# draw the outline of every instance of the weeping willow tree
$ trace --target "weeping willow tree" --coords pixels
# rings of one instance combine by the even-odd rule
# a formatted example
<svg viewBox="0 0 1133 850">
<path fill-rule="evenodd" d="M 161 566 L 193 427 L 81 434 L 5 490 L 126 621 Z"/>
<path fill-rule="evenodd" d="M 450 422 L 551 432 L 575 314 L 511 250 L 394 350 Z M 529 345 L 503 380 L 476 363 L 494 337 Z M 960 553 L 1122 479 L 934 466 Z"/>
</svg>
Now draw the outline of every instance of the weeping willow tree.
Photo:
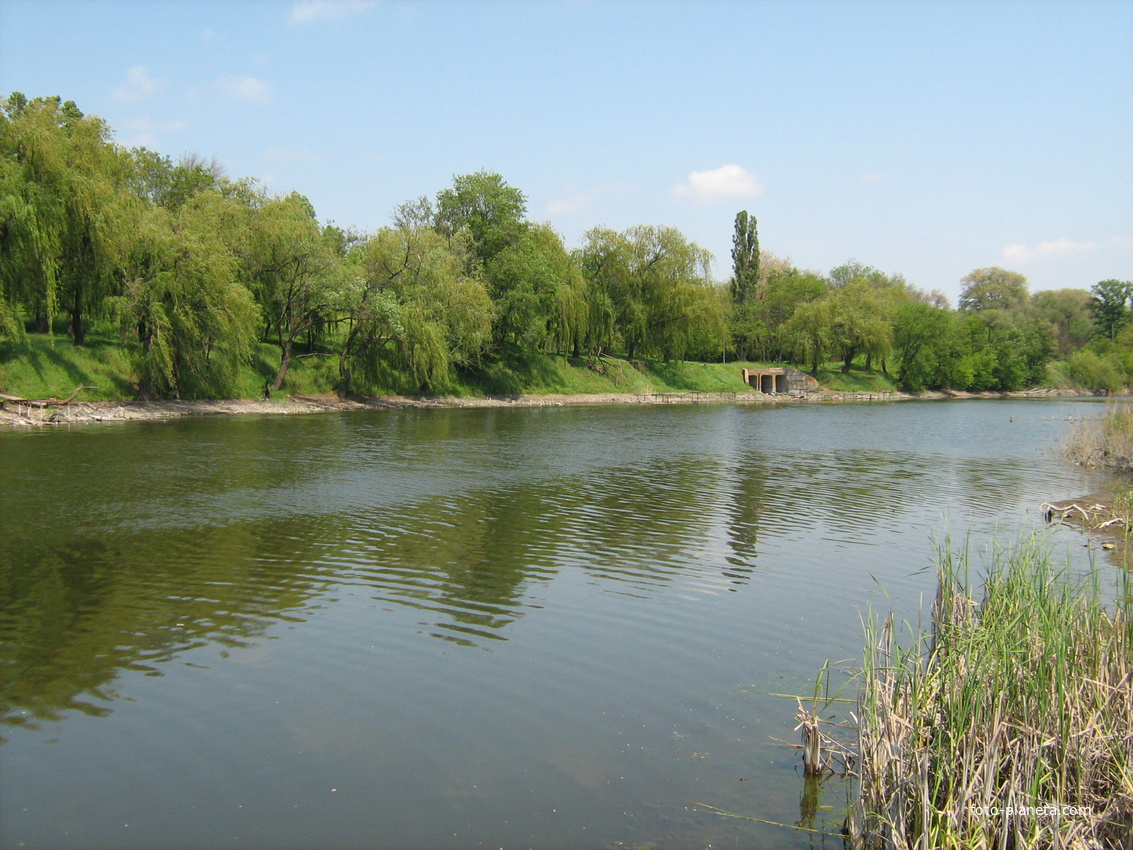
<svg viewBox="0 0 1133 850">
<path fill-rule="evenodd" d="M 581 267 L 597 291 L 601 292 L 612 309 L 615 333 L 629 359 L 639 355 L 679 358 L 709 346 L 717 352 L 727 339 L 724 305 L 711 283 L 711 254 L 688 240 L 674 227 L 635 226 L 622 233 L 597 227 L 586 234 L 586 243 L 578 255 Z"/>
<path fill-rule="evenodd" d="M 127 189 L 132 167 L 126 153 L 112 142 L 110 129 L 100 118 L 84 115 L 71 101 L 61 102 L 58 97 L 29 99 L 15 92 L 0 105 L 0 267 L 0 292 L 11 309 L 18 306 L 34 315 L 39 330 L 48 330 L 51 316 L 61 309 L 69 314 L 71 335 L 77 345 L 84 343 L 89 316 L 100 312 L 108 298 L 120 293 L 123 283 L 122 262 L 141 207 L 137 197 Z"/>
<path fill-rule="evenodd" d="M 125 327 L 131 326 L 139 344 L 136 359 L 140 395 L 179 398 L 233 395 L 240 367 L 250 359 L 259 313 L 251 294 L 238 278 L 239 260 L 224 235 L 232 233 L 228 223 L 240 212 L 232 208 L 239 203 L 214 192 L 205 192 L 194 197 L 174 212 L 155 206 L 148 208 L 140 220 L 128 265 L 130 271 L 125 294 L 115 300 Z"/>
<path fill-rule="evenodd" d="M 338 303 L 348 326 L 340 358 L 340 393 L 352 392 L 356 380 L 378 381 L 384 369 L 394 368 L 423 393 L 447 381 L 452 365 L 474 362 L 491 341 L 492 302 L 482 282 L 465 274 L 466 262 L 459 249 L 459 240 L 453 241 L 429 227 L 414 224 L 414 216 L 399 214 L 396 226 L 382 228 L 357 249 L 353 257 L 355 273 L 344 275 Z"/>
</svg>

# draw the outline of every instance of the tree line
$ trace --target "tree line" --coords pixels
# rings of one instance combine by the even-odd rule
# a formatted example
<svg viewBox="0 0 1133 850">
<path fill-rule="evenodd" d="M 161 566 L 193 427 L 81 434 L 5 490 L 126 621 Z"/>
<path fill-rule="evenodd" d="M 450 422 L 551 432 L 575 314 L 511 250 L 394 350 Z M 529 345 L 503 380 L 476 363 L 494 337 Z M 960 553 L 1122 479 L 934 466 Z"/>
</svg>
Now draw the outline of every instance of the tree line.
<svg viewBox="0 0 1133 850">
<path fill-rule="evenodd" d="M 260 342 L 278 348 L 278 369 L 268 388 L 281 389 L 295 360 L 316 356 L 334 360 L 340 393 L 360 392 L 392 374 L 422 393 L 446 386 L 454 372 L 475 370 L 490 362 L 524 363 L 547 351 L 578 358 L 739 359 L 798 363 L 816 372 L 833 359 L 847 372 L 855 362 L 889 371 L 907 389 L 1013 389 L 1039 382 L 1052 356 L 1069 357 L 1074 372 L 1105 388 L 1131 381 L 1130 283 L 1103 281 L 1090 293 L 1074 290 L 1029 295 L 1023 277 L 1000 269 L 979 269 L 968 275 L 958 311 L 896 276 L 851 261 L 825 275 L 799 269 L 759 247 L 756 218 L 743 211 L 735 219 L 732 278 L 724 285 L 712 280 L 711 255 L 674 228 L 639 225 L 621 232 L 596 226 L 570 251 L 550 225 L 528 220 L 524 193 L 487 170 L 454 177 L 451 187 L 397 206 L 390 224 L 368 234 L 320 223 L 310 201 L 297 193 L 271 195 L 253 179 L 229 179 L 215 163 L 118 146 L 107 123 L 56 97 L 31 99 L 15 92 L 0 104 L 0 339 L 14 352 L 28 332 L 50 332 L 62 323 L 75 345 L 83 345 L 93 322 L 112 330 L 133 356 L 139 393 L 149 398 L 222 395 Z"/>
</svg>

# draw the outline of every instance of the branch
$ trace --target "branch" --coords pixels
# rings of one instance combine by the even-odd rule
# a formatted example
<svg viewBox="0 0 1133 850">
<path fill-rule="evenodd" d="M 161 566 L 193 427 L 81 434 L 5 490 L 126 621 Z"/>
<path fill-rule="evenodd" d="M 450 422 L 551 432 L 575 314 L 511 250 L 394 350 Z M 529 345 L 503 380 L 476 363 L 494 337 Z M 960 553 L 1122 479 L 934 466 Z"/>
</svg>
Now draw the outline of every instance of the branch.
<svg viewBox="0 0 1133 850">
<path fill-rule="evenodd" d="M 89 389 L 97 389 L 97 387 L 91 386 L 79 386 L 74 390 L 70 396 L 62 400 L 56 398 L 38 399 L 27 399 L 0 393 L 0 403 L 9 403 L 22 404 L 37 408 L 69 405 L 78 395 L 82 390 Z"/>
</svg>

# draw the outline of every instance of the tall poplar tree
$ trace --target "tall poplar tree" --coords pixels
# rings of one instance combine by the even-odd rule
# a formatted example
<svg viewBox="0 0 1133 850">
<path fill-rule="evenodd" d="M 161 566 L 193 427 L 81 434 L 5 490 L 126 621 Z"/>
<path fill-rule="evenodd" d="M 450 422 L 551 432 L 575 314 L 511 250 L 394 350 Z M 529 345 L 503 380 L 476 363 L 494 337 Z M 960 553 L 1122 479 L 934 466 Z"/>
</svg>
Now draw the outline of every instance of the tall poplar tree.
<svg viewBox="0 0 1133 850">
<path fill-rule="evenodd" d="M 730 330 L 736 352 L 741 360 L 747 359 L 749 348 L 755 347 L 755 341 L 759 335 L 759 326 L 755 306 L 759 296 L 760 270 L 760 254 L 756 218 L 744 210 L 736 215 L 732 247 L 733 275 L 730 286 L 731 308 Z"/>
<path fill-rule="evenodd" d="M 760 251 L 757 230 L 757 219 L 745 210 L 738 213 L 735 220 L 732 254 L 733 264 L 733 277 L 731 287 L 732 300 L 735 305 L 750 304 L 758 295 L 760 271 Z"/>
</svg>

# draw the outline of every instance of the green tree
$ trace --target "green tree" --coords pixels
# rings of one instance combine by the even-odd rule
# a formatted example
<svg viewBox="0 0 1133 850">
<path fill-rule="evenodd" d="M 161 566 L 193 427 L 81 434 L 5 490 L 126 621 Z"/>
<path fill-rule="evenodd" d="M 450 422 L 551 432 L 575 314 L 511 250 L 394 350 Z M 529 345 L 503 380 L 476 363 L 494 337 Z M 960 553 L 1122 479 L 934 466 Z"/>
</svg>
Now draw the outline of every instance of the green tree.
<svg viewBox="0 0 1133 850">
<path fill-rule="evenodd" d="M 836 349 L 836 342 L 834 337 L 832 305 L 828 297 L 798 304 L 783 329 L 784 339 L 792 361 L 802 364 L 809 363 L 811 373 L 816 374 L 823 362 L 827 361 Z"/>
<path fill-rule="evenodd" d="M 240 215 L 235 202 L 214 191 L 198 194 L 173 212 L 158 206 L 149 207 L 141 217 L 128 257 L 126 294 L 115 299 L 122 314 L 134 326 L 140 346 L 138 358 L 139 390 L 143 396 L 193 397 L 215 397 L 233 392 L 240 367 L 249 360 L 259 315 L 251 293 L 239 280 L 240 261 L 226 240 L 231 220 Z"/>
<path fill-rule="evenodd" d="M 224 183 L 223 170 L 215 161 L 205 162 L 201 157 L 189 154 L 182 156 L 176 165 L 167 157 L 140 146 L 129 151 L 131 170 L 129 182 L 132 191 L 148 202 L 174 211 L 193 196 L 201 192 L 222 188 Z"/>
<path fill-rule="evenodd" d="M 250 216 L 246 253 L 246 263 L 250 282 L 271 337 L 280 349 L 280 366 L 270 388 L 275 392 L 281 388 L 293 359 L 314 353 L 296 355 L 296 344 L 305 335 L 310 335 L 332 319 L 332 307 L 340 285 L 341 264 L 335 250 L 332 231 L 329 240 L 319 225 L 313 208 L 306 198 L 294 192 L 286 196 L 269 199 Z"/>
<path fill-rule="evenodd" d="M 959 326 L 959 349 L 961 353 L 948 383 L 956 389 L 1013 391 L 1040 383 L 1053 348 L 1053 331 L 1049 323 L 1036 317 L 993 309 L 965 314 Z"/>
<path fill-rule="evenodd" d="M 1130 315 L 1129 303 L 1133 295 L 1133 283 L 1110 279 L 1095 284 L 1091 289 L 1090 309 L 1094 317 L 1095 323 L 1100 333 L 1111 340 L 1115 339 L 1121 328 L 1129 321 Z"/>
<path fill-rule="evenodd" d="M 15 92 L 0 107 L 3 119 L 0 123 L 0 183 L 5 189 L 0 208 L 0 292 L 35 315 L 42 329 L 47 330 L 48 319 L 60 306 L 68 312 L 75 345 L 84 343 L 88 314 L 99 312 L 105 299 L 122 290 L 121 260 L 141 208 L 127 186 L 131 171 L 128 158 L 112 142 L 110 130 L 100 118 L 84 115 L 72 101 L 63 102 L 57 97 L 29 100 Z"/>
<path fill-rule="evenodd" d="M 1094 323 L 1090 308 L 1090 293 L 1079 288 L 1035 292 L 1030 301 L 1034 315 L 1050 323 L 1054 329 L 1057 354 L 1063 358 L 1080 349 L 1088 342 L 1094 330 Z"/>
<path fill-rule="evenodd" d="M 758 331 L 754 305 L 761 292 L 760 253 L 756 218 L 744 210 L 737 214 L 734 226 L 732 255 L 733 265 L 733 274 L 730 286 L 732 314 L 732 335 L 739 359 L 747 359 L 747 351 Z"/>
<path fill-rule="evenodd" d="M 768 274 L 759 299 L 752 305 L 750 339 L 762 360 L 780 362 L 788 356 L 790 347 L 787 340 L 786 326 L 800 305 L 818 300 L 828 293 L 828 282 L 816 273 L 803 271 L 793 267 L 774 269 Z"/>
<path fill-rule="evenodd" d="M 499 174 L 481 170 L 473 174 L 454 176 L 452 188 L 443 190 L 437 194 L 435 222 L 438 231 L 450 238 L 464 230 L 470 235 L 473 255 L 482 263 L 489 261 L 518 240 L 525 230 L 526 198 L 521 191 L 508 185 Z"/>
<path fill-rule="evenodd" d="M 892 345 L 892 304 L 881 291 L 866 280 L 857 279 L 833 290 L 827 298 L 830 306 L 830 331 L 832 344 L 843 362 L 842 372 L 847 375 L 857 354 L 864 354 L 871 359 L 876 358 L 883 361 Z"/>
<path fill-rule="evenodd" d="M 829 275 L 831 289 L 838 289 L 857 282 L 864 282 L 876 288 L 885 288 L 893 285 L 893 280 L 889 276 L 875 268 L 865 265 L 853 258 L 842 265 L 832 269 Z"/>
<path fill-rule="evenodd" d="M 757 219 L 745 210 L 737 214 L 734 227 L 732 255 L 733 265 L 733 276 L 731 284 L 731 294 L 733 303 L 740 304 L 748 303 L 758 296 L 760 281 L 760 253 L 757 228 Z"/>
<path fill-rule="evenodd" d="M 894 322 L 894 347 L 898 362 L 898 383 L 904 389 L 911 391 L 943 388 L 947 383 L 955 347 L 955 313 L 927 304 L 910 301 L 898 307 Z"/>
<path fill-rule="evenodd" d="M 1029 296 L 1026 278 L 1020 274 L 995 267 L 974 270 L 962 279 L 963 286 L 959 302 L 960 311 L 975 312 L 994 309 L 1003 310 L 1016 310 L 1025 306 L 1029 300 Z"/>
<path fill-rule="evenodd" d="M 494 305 L 494 338 L 496 350 L 503 354 L 518 355 L 537 350 L 549 340 L 560 303 L 558 297 L 559 289 L 572 287 L 573 264 L 558 235 L 549 225 L 527 225 L 513 242 L 484 263 L 485 280 Z"/>
<path fill-rule="evenodd" d="M 358 378 L 377 382 L 389 366 L 397 367 L 414 388 L 426 393 L 447 379 L 452 366 L 473 363 L 485 349 L 491 338 L 491 300 L 482 282 L 465 273 L 465 258 L 459 238 L 451 241 L 431 228 L 418 226 L 411 204 L 400 209 L 393 227 L 384 227 L 352 251 L 350 264 L 342 278 L 337 303 L 347 327 L 339 362 L 340 393 L 351 393 Z"/>
<path fill-rule="evenodd" d="M 677 229 L 638 225 L 622 233 L 603 228 L 595 228 L 586 234 L 584 246 L 578 254 L 580 266 L 597 291 L 604 295 L 612 312 L 614 331 L 629 360 L 639 355 L 682 358 L 689 352 L 691 341 L 706 336 L 718 340 L 717 351 L 725 344 L 726 331 L 721 300 L 705 295 L 713 289 L 710 274 L 711 255 L 687 239 Z"/>
<path fill-rule="evenodd" d="M 1096 392 L 1113 393 L 1119 391 L 1127 382 L 1121 370 L 1111 358 L 1100 356 L 1092 350 L 1086 349 L 1071 354 L 1068 361 L 1071 376 L 1075 383 Z"/>
</svg>

